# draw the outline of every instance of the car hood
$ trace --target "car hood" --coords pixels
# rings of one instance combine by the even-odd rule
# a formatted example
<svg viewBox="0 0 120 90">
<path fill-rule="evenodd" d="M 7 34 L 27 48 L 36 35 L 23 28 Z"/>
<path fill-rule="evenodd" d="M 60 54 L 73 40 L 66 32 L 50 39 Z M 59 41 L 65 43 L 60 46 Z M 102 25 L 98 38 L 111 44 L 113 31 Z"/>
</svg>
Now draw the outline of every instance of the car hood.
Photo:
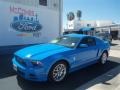
<svg viewBox="0 0 120 90">
<path fill-rule="evenodd" d="M 29 58 L 35 60 L 39 60 L 37 59 L 41 60 L 49 56 L 59 53 L 71 50 L 71 48 L 69 48 L 62 46 L 54 44 L 39 44 L 41 45 L 36 45 L 25 48 L 20 50 L 15 53 L 15 55 L 16 55 L 22 58 Z"/>
</svg>

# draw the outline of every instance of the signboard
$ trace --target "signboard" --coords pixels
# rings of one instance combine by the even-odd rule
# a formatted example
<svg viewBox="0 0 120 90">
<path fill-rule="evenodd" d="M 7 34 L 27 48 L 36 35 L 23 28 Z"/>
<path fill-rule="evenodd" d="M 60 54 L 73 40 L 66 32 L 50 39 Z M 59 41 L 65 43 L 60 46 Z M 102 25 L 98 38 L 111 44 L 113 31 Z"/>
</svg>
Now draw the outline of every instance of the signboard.
<svg viewBox="0 0 120 90">
<path fill-rule="evenodd" d="M 1 1 L 0 2 L 1 13 L 0 18 L 0 46 L 16 45 L 33 44 L 38 43 L 42 43 L 47 42 L 56 37 L 59 36 L 59 23 L 60 25 L 59 18 L 59 10 L 53 10 L 46 7 L 40 6 L 34 7 L 36 6 L 30 6 L 19 4 L 7 2 Z"/>
</svg>

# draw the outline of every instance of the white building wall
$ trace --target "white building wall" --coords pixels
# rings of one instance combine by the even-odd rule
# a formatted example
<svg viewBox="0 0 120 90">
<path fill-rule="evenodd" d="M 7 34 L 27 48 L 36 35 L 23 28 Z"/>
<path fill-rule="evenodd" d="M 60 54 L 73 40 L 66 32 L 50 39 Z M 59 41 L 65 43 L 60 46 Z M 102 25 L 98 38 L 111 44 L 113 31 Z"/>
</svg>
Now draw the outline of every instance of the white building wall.
<svg viewBox="0 0 120 90">
<path fill-rule="evenodd" d="M 37 6 L 39 5 L 39 0 L 0 0 L 0 1 L 4 1 L 16 3 L 23 4 L 24 5 Z"/>
<path fill-rule="evenodd" d="M 108 26 L 113 24 L 113 22 L 109 20 L 103 20 L 99 21 L 96 21 L 96 25 L 97 27 Z"/>
<path fill-rule="evenodd" d="M 63 7 L 59 6 L 62 4 L 59 4 L 61 2 L 62 3 L 62 0 L 47 0 L 47 6 L 43 6 L 39 4 L 39 0 L 0 0 L 0 1 L 4 1 L 16 3 L 24 5 L 33 6 L 37 7 L 41 6 L 45 8 L 46 7 L 53 10 L 58 10 Z"/>
<path fill-rule="evenodd" d="M 62 6 L 61 8 L 62 1 L 60 0 L 48 0 L 48 6 L 45 6 L 39 5 L 39 0 L 0 0 L 1 15 L 0 16 L 0 46 L 4 46 L 21 45 L 28 44 L 43 43 L 48 42 L 53 39 L 59 36 L 60 34 L 61 27 L 62 23 L 61 17 L 62 11 Z M 41 26 L 42 26 L 41 30 L 38 32 L 32 33 L 20 32 L 11 27 L 11 23 L 13 23 L 13 20 L 16 15 L 17 17 L 21 14 L 19 13 L 26 14 L 23 16 L 30 18 L 32 17 L 35 18 L 37 17 Z M 30 12 L 28 11 L 32 12 L 32 15 L 28 13 Z M 51 1 L 53 2 L 50 2 Z"/>
</svg>

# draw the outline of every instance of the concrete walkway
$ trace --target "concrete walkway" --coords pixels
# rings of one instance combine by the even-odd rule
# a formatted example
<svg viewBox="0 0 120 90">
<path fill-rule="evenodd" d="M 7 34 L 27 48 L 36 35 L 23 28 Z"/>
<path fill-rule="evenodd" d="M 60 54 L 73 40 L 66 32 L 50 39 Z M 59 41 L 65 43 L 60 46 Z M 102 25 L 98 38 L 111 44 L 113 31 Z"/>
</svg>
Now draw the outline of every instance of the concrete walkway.
<svg viewBox="0 0 120 90">
<path fill-rule="evenodd" d="M 118 50 L 110 50 L 110 56 L 120 58 L 120 51 Z"/>
</svg>

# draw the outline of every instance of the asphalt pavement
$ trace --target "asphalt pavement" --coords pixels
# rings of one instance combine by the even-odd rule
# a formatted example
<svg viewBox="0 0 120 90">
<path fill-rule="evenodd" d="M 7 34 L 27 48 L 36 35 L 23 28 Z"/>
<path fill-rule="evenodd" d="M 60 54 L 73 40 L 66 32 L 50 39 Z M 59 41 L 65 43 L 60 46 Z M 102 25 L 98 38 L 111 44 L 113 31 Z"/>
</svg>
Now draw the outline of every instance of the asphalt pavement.
<svg viewBox="0 0 120 90">
<path fill-rule="evenodd" d="M 108 63 L 106 65 L 102 66 L 98 64 L 95 64 L 86 68 L 82 69 L 72 73 L 68 76 L 67 80 L 64 81 L 60 83 L 55 84 L 47 82 L 34 82 L 25 80 L 19 76 L 18 77 L 12 68 L 12 64 L 11 61 L 13 56 L 12 54 L 6 55 L 0 55 L 0 90 L 110 90 L 114 89 L 114 88 L 118 83 L 120 86 L 119 82 L 117 83 L 115 83 L 119 76 L 120 70 L 120 64 L 119 49 L 115 49 L 119 47 L 119 42 L 116 46 L 116 44 L 112 45 L 112 50 L 109 59 Z M 111 54 L 114 53 L 115 55 Z M 118 54 L 115 54 L 116 53 Z M 109 88 L 110 87 L 112 88 Z"/>
</svg>

